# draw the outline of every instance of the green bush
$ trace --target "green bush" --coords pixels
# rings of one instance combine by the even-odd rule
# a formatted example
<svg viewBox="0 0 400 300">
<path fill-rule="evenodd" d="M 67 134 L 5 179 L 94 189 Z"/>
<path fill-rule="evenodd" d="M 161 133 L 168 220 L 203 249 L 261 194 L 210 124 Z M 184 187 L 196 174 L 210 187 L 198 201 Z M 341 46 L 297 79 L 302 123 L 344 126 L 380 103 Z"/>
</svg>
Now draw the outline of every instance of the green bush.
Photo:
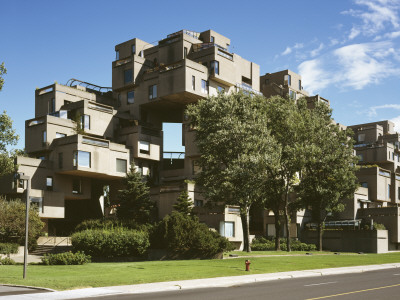
<svg viewBox="0 0 400 300">
<path fill-rule="evenodd" d="M 263 237 L 257 237 L 257 238 L 253 240 L 251 247 L 252 250 L 257 251 L 274 251 L 275 249 L 275 243 L 274 239 L 270 239 Z M 316 245 L 314 244 L 309 244 L 303 243 L 298 240 L 291 239 L 291 250 L 294 251 L 316 251 Z M 287 249 L 287 239 L 285 238 L 281 238 L 280 241 L 280 247 L 282 251 L 286 251 Z"/>
<path fill-rule="evenodd" d="M 211 230 L 204 224 L 200 223 L 196 217 L 192 217 L 175 211 L 166 217 L 154 228 L 151 239 L 151 248 L 167 249 L 168 253 L 171 258 L 213 258 L 218 254 L 227 251 L 233 250 L 233 246 L 226 238 L 222 237 L 216 232 Z"/>
<path fill-rule="evenodd" d="M 43 264 L 46 265 L 81 265 L 92 262 L 91 261 L 91 256 L 78 251 L 78 252 L 75 253 L 69 252 L 60 253 L 56 254 L 45 254 L 41 259 Z"/>
<path fill-rule="evenodd" d="M 139 224 L 133 220 L 129 220 L 107 219 L 89 219 L 84 221 L 83 221 L 75 227 L 75 232 L 94 229 L 97 230 L 113 230 L 118 228 L 122 228 L 148 231 L 151 225 L 147 224 L 145 225 Z"/>
<path fill-rule="evenodd" d="M 8 255 L 10 254 L 14 254 L 18 253 L 18 249 L 19 245 L 16 243 L 0 243 L 0 254 L 4 254 Z"/>
<path fill-rule="evenodd" d="M 71 237 L 72 246 L 75 251 L 83 251 L 93 257 L 100 258 L 131 257 L 138 257 L 142 256 L 146 253 L 149 246 L 149 236 L 147 231 L 142 231 L 119 228 L 111 230 L 101 229 L 86 230 L 74 233 Z"/>
<path fill-rule="evenodd" d="M 24 245 L 25 235 L 25 209 L 26 211 L 25 203 L 20 200 L 6 200 L 0 196 L 0 242 L 11 243 L 17 243 L 20 245 Z M 38 212 L 35 207 L 31 207 L 29 213 L 29 229 L 28 246 L 29 250 L 34 250 L 37 245 L 37 240 L 41 233 L 44 223 L 40 219 Z"/>
<path fill-rule="evenodd" d="M 13 259 L 6 257 L 2 259 L 0 257 L 0 265 L 15 265 L 16 263 Z"/>
<path fill-rule="evenodd" d="M 386 226 L 385 228 L 384 224 L 378 223 L 374 223 L 373 226 L 375 230 L 386 230 Z"/>
</svg>

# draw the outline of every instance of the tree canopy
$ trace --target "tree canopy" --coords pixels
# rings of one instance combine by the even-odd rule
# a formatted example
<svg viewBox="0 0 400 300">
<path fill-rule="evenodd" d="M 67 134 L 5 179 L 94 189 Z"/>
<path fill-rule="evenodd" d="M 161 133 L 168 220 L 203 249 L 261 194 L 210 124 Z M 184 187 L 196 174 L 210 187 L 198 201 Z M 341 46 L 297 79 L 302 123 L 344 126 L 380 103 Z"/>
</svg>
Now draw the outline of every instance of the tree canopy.
<svg viewBox="0 0 400 300">
<path fill-rule="evenodd" d="M 272 137 L 266 124 L 265 103 L 265 97 L 248 95 L 241 93 L 222 94 L 199 101 L 197 104 L 189 106 L 186 112 L 191 121 L 191 126 L 196 129 L 196 142 L 201 154 L 199 165 L 202 170 L 195 181 L 204 189 L 205 197 L 212 201 L 227 205 L 234 205 L 239 207 L 242 224 L 244 240 L 244 251 L 250 251 L 248 213 L 253 202 L 261 200 L 260 179 L 268 169 L 267 166 L 275 164 L 280 148 Z"/>
<path fill-rule="evenodd" d="M 4 83 L 4 77 L 3 79 L 4 75 L 8 72 L 7 71 L 4 65 L 4 61 L 1 65 L 0 63 L 0 91 L 2 90 Z"/>
<path fill-rule="evenodd" d="M 178 197 L 176 202 L 173 206 L 173 207 L 176 211 L 181 213 L 185 215 L 191 215 L 193 210 L 193 203 L 190 198 L 187 190 L 183 190 Z"/>
</svg>

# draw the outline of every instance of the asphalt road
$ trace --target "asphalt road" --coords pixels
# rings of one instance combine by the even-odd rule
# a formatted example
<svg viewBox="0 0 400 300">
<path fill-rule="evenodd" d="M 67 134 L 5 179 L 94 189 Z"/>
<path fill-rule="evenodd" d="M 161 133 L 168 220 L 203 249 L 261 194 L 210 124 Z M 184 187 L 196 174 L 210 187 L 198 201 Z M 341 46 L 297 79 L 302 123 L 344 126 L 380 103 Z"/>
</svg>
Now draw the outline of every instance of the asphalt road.
<svg viewBox="0 0 400 300">
<path fill-rule="evenodd" d="M 303 300 L 331 299 L 338 300 L 358 299 L 369 300 L 367 299 L 382 300 L 389 299 L 391 300 L 400 299 L 400 270 L 396 269 L 387 269 L 387 270 L 367 272 L 363 273 L 337 275 L 292 279 L 276 280 L 267 282 L 234 286 L 223 288 L 198 289 L 151 293 L 145 294 L 121 294 L 113 296 L 101 297 L 97 297 L 92 299 L 160 299 L 164 300 L 189 299 L 197 300 L 204 299 L 208 300 L 219 299 L 236 299 L 245 300 L 254 299 Z"/>
<path fill-rule="evenodd" d="M 0 285 L 0 297 L 14 295 L 26 294 L 35 293 L 45 293 L 49 291 L 44 290 L 31 288 L 21 287 L 8 286 Z"/>
</svg>

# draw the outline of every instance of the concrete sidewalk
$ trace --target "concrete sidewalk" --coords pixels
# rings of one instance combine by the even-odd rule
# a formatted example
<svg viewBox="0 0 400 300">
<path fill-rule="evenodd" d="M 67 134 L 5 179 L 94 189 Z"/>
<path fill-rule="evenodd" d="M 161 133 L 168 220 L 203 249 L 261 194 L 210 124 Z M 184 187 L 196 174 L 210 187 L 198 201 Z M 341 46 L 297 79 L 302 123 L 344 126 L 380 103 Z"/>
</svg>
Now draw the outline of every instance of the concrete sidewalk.
<svg viewBox="0 0 400 300">
<path fill-rule="evenodd" d="M 395 268 L 400 268 L 400 263 L 392 263 L 388 264 L 349 267 L 296 271 L 238 276 L 213 278 L 203 279 L 187 280 L 131 285 L 81 289 L 37 294 L 29 294 L 1 297 L 2 300 L 9 299 L 72 299 L 123 294 L 132 294 L 156 292 L 177 290 L 186 289 L 207 288 L 216 287 L 226 287 L 238 285 L 282 279 L 298 278 L 305 277 L 316 277 L 321 276 L 364 272 Z"/>
</svg>

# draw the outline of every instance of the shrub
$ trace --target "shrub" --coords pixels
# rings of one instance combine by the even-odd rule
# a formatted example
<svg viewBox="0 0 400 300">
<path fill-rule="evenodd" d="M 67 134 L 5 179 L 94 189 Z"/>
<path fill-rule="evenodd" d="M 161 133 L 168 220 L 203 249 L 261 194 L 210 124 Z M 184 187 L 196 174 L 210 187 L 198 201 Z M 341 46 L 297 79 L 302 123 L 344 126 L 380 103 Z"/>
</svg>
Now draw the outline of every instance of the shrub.
<svg viewBox="0 0 400 300">
<path fill-rule="evenodd" d="M 0 257 L 0 265 L 15 265 L 16 263 L 13 259 L 6 257 L 2 259 Z"/>
<path fill-rule="evenodd" d="M 107 219 L 89 219 L 84 221 L 83 221 L 75 227 L 75 232 L 82 231 L 90 229 L 103 230 L 112 230 L 120 228 L 132 229 L 148 231 L 151 226 L 150 224 L 142 225 L 144 224 L 139 224 L 133 220 L 129 220 Z"/>
<path fill-rule="evenodd" d="M 91 256 L 78 251 L 78 252 L 75 253 L 69 252 L 60 253 L 56 254 L 45 254 L 41 259 L 43 264 L 46 265 L 81 265 L 92 262 L 91 261 Z"/>
<path fill-rule="evenodd" d="M 83 251 L 93 257 L 104 258 L 127 257 L 138 257 L 143 255 L 146 253 L 149 246 L 149 239 L 148 232 L 121 228 L 112 229 L 100 229 L 86 230 L 74 233 L 71 237 L 72 246 L 75 251 Z"/>
<path fill-rule="evenodd" d="M 0 243 L 0 254 L 4 254 L 8 255 L 10 254 L 14 254 L 18 253 L 18 249 L 19 245 L 16 243 Z"/>
<path fill-rule="evenodd" d="M 12 200 L 8 201 L 0 197 L 0 242 L 4 242 L 8 243 L 13 242 L 23 245 L 25 237 L 25 203 L 20 200 Z M 28 246 L 29 250 L 34 250 L 37 245 L 37 240 L 41 233 L 44 223 L 40 219 L 38 212 L 34 207 L 31 207 L 29 213 L 29 229 Z"/>
<path fill-rule="evenodd" d="M 212 258 L 221 252 L 233 250 L 233 246 L 226 238 L 222 237 L 216 232 L 211 230 L 204 224 L 200 223 L 196 217 L 192 217 L 175 211 L 163 219 L 155 228 L 153 231 L 151 241 L 152 248 L 166 249 L 168 251 L 171 258 Z"/>
<path fill-rule="evenodd" d="M 257 237 L 257 238 L 253 240 L 253 242 L 251 246 L 251 249 L 255 251 L 274 251 L 275 249 L 275 243 L 273 237 L 272 239 L 268 239 L 263 237 Z M 316 245 L 314 244 L 309 244 L 303 243 L 298 240 L 291 239 L 291 250 L 294 251 L 316 251 Z M 287 239 L 285 238 L 281 238 L 280 241 L 281 242 L 280 246 L 282 251 L 286 251 L 287 249 Z"/>
<path fill-rule="evenodd" d="M 378 223 L 374 223 L 374 224 L 373 226 L 375 230 L 386 230 L 386 226 L 385 228 L 384 224 Z"/>
</svg>

